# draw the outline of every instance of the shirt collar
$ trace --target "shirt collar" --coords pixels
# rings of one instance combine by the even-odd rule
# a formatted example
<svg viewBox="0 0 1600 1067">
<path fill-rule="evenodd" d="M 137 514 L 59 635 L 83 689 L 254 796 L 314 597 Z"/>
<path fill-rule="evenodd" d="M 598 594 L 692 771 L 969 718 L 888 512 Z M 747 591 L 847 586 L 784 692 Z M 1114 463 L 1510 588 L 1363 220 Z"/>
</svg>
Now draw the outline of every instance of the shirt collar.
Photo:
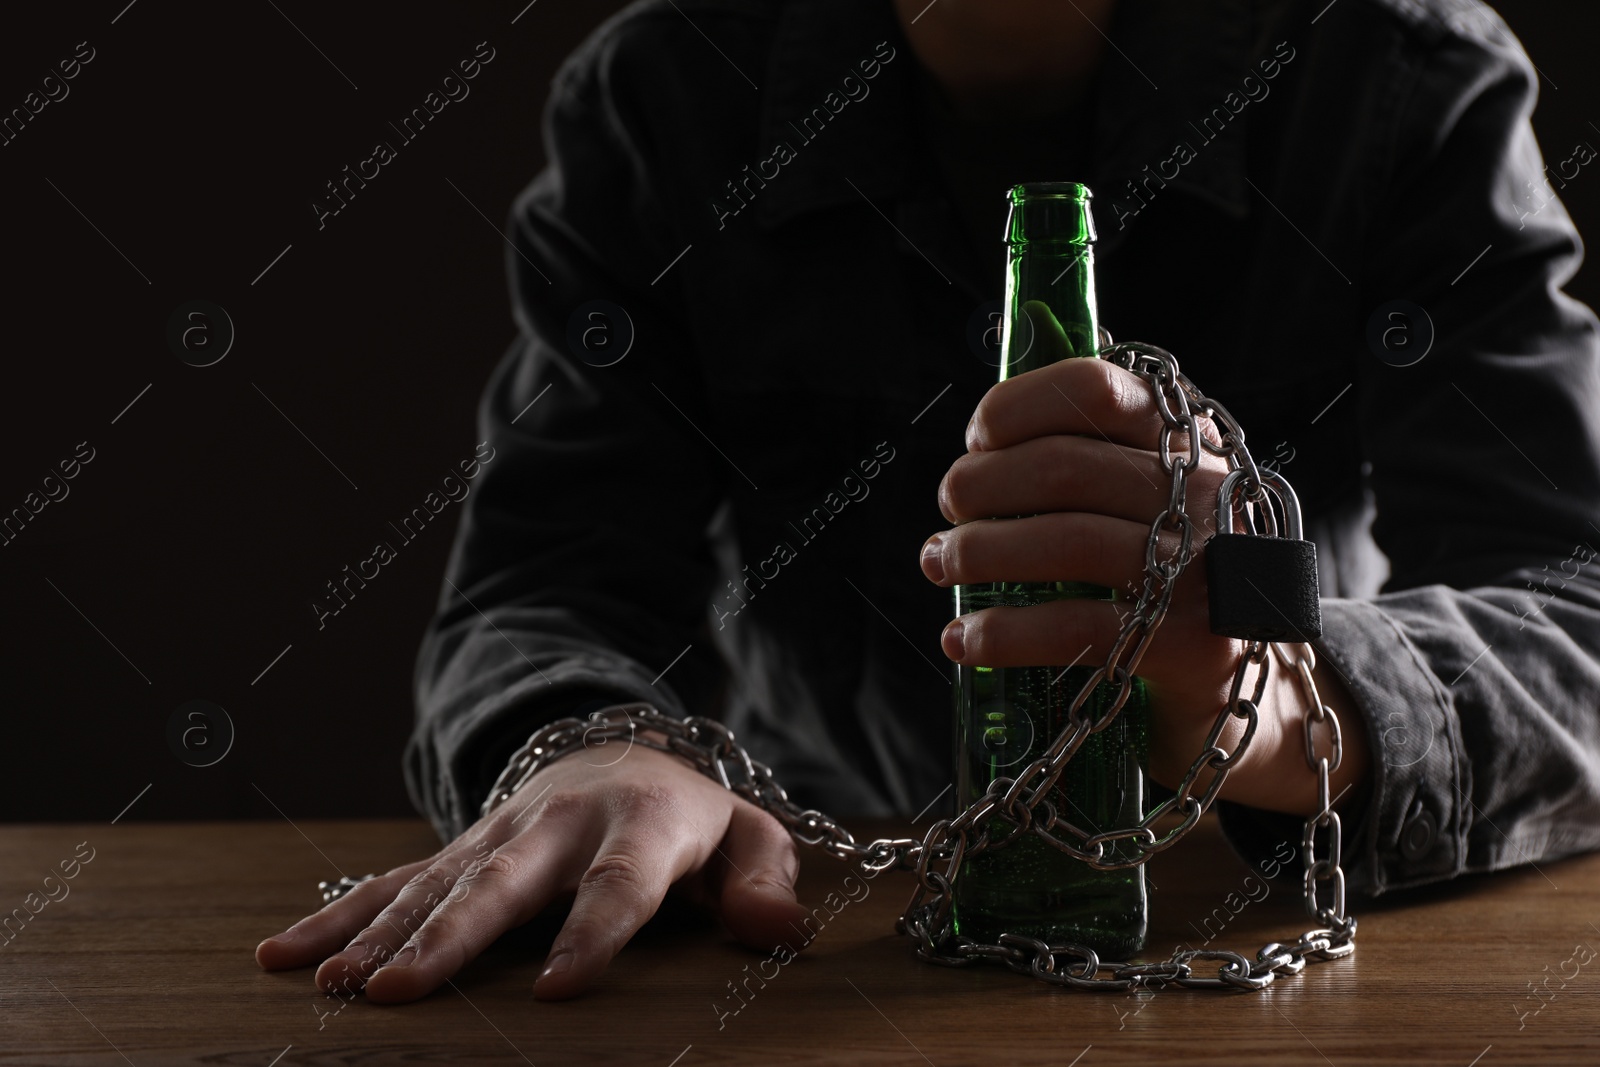
<svg viewBox="0 0 1600 1067">
<path fill-rule="evenodd" d="M 1102 63 L 1094 122 L 1096 153 L 1092 179 L 1102 244 L 1115 243 L 1151 200 L 1172 190 L 1185 192 L 1229 214 L 1242 217 L 1250 208 L 1244 169 L 1250 111 L 1240 85 L 1252 72 L 1252 0 L 1121 0 Z M 791 0 L 783 6 L 766 75 L 759 146 L 769 159 L 784 145 L 790 154 L 777 176 L 761 189 L 755 215 L 764 226 L 776 226 L 806 212 L 867 199 L 875 205 L 898 198 L 910 185 L 918 162 L 916 78 L 923 75 L 888 0 Z M 1220 137 L 1200 124 L 1218 108 L 1229 118 Z M 1194 152 L 1188 163 L 1176 163 L 1173 152 L 1184 143 Z M 876 77 L 866 78 L 862 63 L 878 63 Z"/>
</svg>

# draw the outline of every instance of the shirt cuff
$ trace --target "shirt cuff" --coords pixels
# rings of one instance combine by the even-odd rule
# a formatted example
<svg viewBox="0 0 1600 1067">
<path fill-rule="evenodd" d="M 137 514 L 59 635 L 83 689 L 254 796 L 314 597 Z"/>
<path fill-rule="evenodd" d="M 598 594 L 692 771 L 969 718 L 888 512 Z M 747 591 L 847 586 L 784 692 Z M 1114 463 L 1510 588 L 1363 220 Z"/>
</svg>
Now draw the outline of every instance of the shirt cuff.
<svg viewBox="0 0 1600 1067">
<path fill-rule="evenodd" d="M 406 753 L 406 782 L 414 804 L 430 818 L 443 842 L 455 840 L 479 818 L 478 809 L 512 753 L 537 729 L 564 717 L 582 715 L 612 705 L 640 701 L 662 708 L 663 693 L 634 671 L 609 663 L 592 665 L 572 664 L 561 670 L 523 678 L 504 691 L 481 700 L 475 707 L 443 724 L 414 733 Z"/>
</svg>

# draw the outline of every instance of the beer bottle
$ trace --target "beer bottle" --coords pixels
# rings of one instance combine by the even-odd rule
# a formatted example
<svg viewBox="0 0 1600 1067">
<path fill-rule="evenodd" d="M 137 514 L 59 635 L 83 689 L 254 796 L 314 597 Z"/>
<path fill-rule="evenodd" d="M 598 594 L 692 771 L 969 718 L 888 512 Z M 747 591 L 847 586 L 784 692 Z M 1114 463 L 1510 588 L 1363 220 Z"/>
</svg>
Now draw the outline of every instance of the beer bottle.
<svg viewBox="0 0 1600 1067">
<path fill-rule="evenodd" d="M 957 934 L 993 943 L 1001 932 L 1088 945 L 1105 959 L 1127 960 L 1143 946 L 1147 923 L 1147 897 L 1143 866 L 1101 871 L 1057 849 L 1029 829 L 1001 848 L 964 861 L 954 882 L 953 915 Z M 1028 183 L 1010 190 L 1008 275 L 1002 329 L 1000 379 L 1005 380 L 1064 358 L 1095 355 L 1099 341 L 1089 189 L 1078 183 Z M 1056 665 L 1000 668 L 956 664 L 957 798 L 963 808 L 982 796 L 995 777 L 1015 777 L 1047 750 L 1066 724 L 1068 708 L 1097 663 L 1066 664 L 1076 650 L 1062 648 L 1063 662 Z M 1137 678 L 1113 725 L 1087 737 L 1049 796 L 1058 813 L 1090 833 L 1134 826 L 1147 810 L 1148 710 L 1144 685 Z M 993 606 L 1030 606 L 1068 598 L 1125 599 L 1111 590 L 1079 581 L 975 583 L 954 588 L 956 616 Z M 1101 683 L 1081 711 L 1092 722 L 1100 721 L 1118 693 L 1116 684 Z M 1133 858 L 1126 841 L 1107 846 L 1106 857 Z M 1013 825 L 999 818 L 996 837 Z M 1077 844 L 1068 832 L 1055 835 Z"/>
</svg>

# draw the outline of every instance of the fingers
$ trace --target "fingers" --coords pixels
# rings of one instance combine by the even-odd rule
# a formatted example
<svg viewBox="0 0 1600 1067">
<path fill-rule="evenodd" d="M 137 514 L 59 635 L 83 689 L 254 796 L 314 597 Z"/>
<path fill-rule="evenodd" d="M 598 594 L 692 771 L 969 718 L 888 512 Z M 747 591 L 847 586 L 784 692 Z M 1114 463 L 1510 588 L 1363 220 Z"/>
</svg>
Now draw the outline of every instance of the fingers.
<svg viewBox="0 0 1600 1067">
<path fill-rule="evenodd" d="M 925 543 L 920 563 L 927 578 L 941 586 L 986 582 L 1039 582 L 1070 581 L 1089 582 L 1129 593 L 1142 581 L 1150 528 L 1148 524 L 1083 512 L 1057 512 L 1017 518 L 973 521 L 936 534 Z M 1180 539 L 1178 533 L 1162 531 L 1159 559 L 1169 558 L 1176 550 Z"/>
<path fill-rule="evenodd" d="M 1102 666 L 1128 617 L 1128 603 L 1082 599 L 1066 599 L 1024 607 L 992 607 L 964 614 L 947 625 L 941 636 L 941 648 L 952 662 L 987 667 L 1067 666 Z M 1151 684 L 1153 694 L 1176 684 L 1189 694 L 1203 691 L 1203 699 L 1191 703 L 1210 707 L 1212 681 L 1225 694 L 1244 642 L 1217 636 L 1209 632 L 1208 607 L 1203 596 L 1172 601 L 1158 633 L 1138 665 L 1123 664 Z M 1217 676 L 1200 684 L 1194 679 L 1209 670 Z"/>
<path fill-rule="evenodd" d="M 1106 601 L 1064 600 L 1026 607 L 995 607 L 962 615 L 947 625 L 941 636 L 941 646 L 946 656 L 956 663 L 991 667 L 1097 665 L 1104 660 L 1120 628 L 1119 605 Z"/>
<path fill-rule="evenodd" d="M 1047 303 L 1039 300 L 1030 300 L 1023 303 L 1020 310 L 1027 321 L 1026 336 L 1029 340 L 1026 354 L 1036 366 L 1082 355 L 1094 355 L 1085 338 L 1085 351 L 1077 351 L 1072 340 Z M 1087 330 L 1079 330 L 1081 335 Z"/>
<path fill-rule="evenodd" d="M 793 837 L 775 818 L 751 804 L 741 801 L 735 807 L 720 850 L 725 860 L 718 872 L 718 894 L 722 918 L 731 933 L 747 947 L 769 951 L 796 938 L 799 923 L 810 915 L 797 901 L 794 886 L 800 869 Z"/>
<path fill-rule="evenodd" d="M 938 494 L 940 510 L 951 523 L 1051 512 L 1091 512 L 1149 524 L 1170 505 L 1172 476 L 1163 471 L 1157 454 L 1092 438 L 1058 435 L 1028 440 L 999 451 L 967 453 L 956 460 L 941 481 Z M 1186 476 L 1185 507 L 1194 524 L 1197 538 L 1203 539 L 1215 530 L 1218 494 L 1228 468 L 1224 460 L 1210 456 Z"/>
<path fill-rule="evenodd" d="M 547 818 L 533 834 L 521 835 L 471 863 L 468 869 L 419 921 L 412 921 L 427 903 L 426 894 L 409 916 L 404 912 L 406 901 L 397 900 L 390 921 L 403 917 L 400 931 L 386 926 L 384 915 L 357 939 L 383 945 L 389 951 L 365 983 L 366 998 L 377 1003 L 410 1002 L 430 993 L 491 945 L 500 934 L 529 920 L 545 908 L 560 890 L 563 874 L 582 853 L 583 837 Z M 338 960 L 329 960 L 329 973 Z"/>
<path fill-rule="evenodd" d="M 1128 615 L 1128 604 L 1084 599 L 1068 599 L 1024 607 L 993 607 L 964 614 L 947 625 L 941 636 L 941 648 L 952 662 L 992 667 L 1057 666 L 1102 666 Z M 1241 643 L 1209 634 L 1204 603 L 1173 603 L 1162 628 L 1189 635 L 1177 645 L 1158 634 L 1137 673 L 1155 685 L 1167 682 L 1175 669 L 1181 677 L 1189 662 L 1217 656 L 1232 659 Z"/>
<path fill-rule="evenodd" d="M 315 973 L 316 985 L 325 991 L 358 989 L 374 971 L 385 963 L 426 921 L 435 908 L 453 891 L 458 880 L 470 872 L 477 857 L 463 848 L 448 851 L 414 874 L 380 910 L 342 946 L 336 946 L 331 954 L 327 954 Z"/>
<path fill-rule="evenodd" d="M 1114 590 L 1118 600 L 1069 599 L 1023 607 L 993 607 L 970 611 L 949 623 L 940 638 L 943 651 L 953 662 L 994 667 L 1094 664 L 1108 655 L 1144 582 L 1149 529 L 1146 524 L 1082 513 L 1052 513 L 1013 519 L 970 522 L 933 536 L 924 547 L 922 566 L 926 577 L 944 587 L 995 582 L 1086 582 Z M 1174 647 L 1159 636 L 1152 652 L 1161 648 L 1195 655 L 1224 648 L 1202 648 L 1217 640 L 1210 635 L 1208 589 L 1197 536 L 1162 625 L 1163 634 L 1189 634 Z M 1158 559 L 1174 559 L 1180 543 L 1179 533 L 1162 530 L 1158 546 Z M 1145 675 L 1153 681 L 1166 676 L 1165 656 L 1147 657 Z"/>
<path fill-rule="evenodd" d="M 1028 440 L 1000 451 L 969 453 L 957 459 L 941 481 L 938 496 L 941 512 L 952 523 L 1049 511 L 1086 511 L 1149 522 L 1166 507 L 1170 493 L 1170 477 L 1162 471 L 1156 454 L 1090 438 L 1058 435 Z M 1197 483 L 1194 492 L 1204 491 Z"/>
<path fill-rule="evenodd" d="M 256 960 L 263 969 L 276 970 L 305 966 L 323 960 L 349 942 L 352 937 L 372 920 L 412 876 L 424 869 L 438 857 L 433 857 L 396 868 L 385 874 L 362 883 L 326 906 L 293 924 L 285 931 L 261 942 L 256 948 Z"/>
<path fill-rule="evenodd" d="M 1001 449 L 1035 437 L 1058 434 L 1092 435 L 1140 449 L 1156 450 L 1162 422 L 1148 387 L 1136 376 L 1104 359 L 1067 359 L 1008 379 L 993 386 L 979 403 L 967 432 L 967 447 L 975 452 Z"/>
<path fill-rule="evenodd" d="M 505 930 L 532 917 L 557 889 L 551 879 L 573 855 L 591 852 L 600 833 L 592 827 L 592 807 L 575 798 L 560 797 L 524 811 L 515 818 L 496 823 L 491 836 L 479 835 L 470 843 L 464 840 L 423 866 L 362 929 L 319 966 L 314 980 L 323 990 L 359 988 L 409 943 L 418 951 L 401 960 L 396 972 L 382 982 L 376 999 L 411 1000 L 430 991 Z M 529 841 L 513 833 L 519 819 L 530 815 L 537 825 L 529 828 L 539 854 L 532 856 Z M 508 836 L 516 845 L 508 849 Z"/>
<path fill-rule="evenodd" d="M 619 812 L 578 883 L 571 912 L 555 940 L 545 965 L 534 985 L 534 996 L 541 999 L 564 999 L 584 991 L 603 971 L 626 942 L 654 914 L 672 883 L 705 861 L 702 852 L 711 853 L 711 843 L 724 834 L 725 825 L 690 828 L 680 824 L 686 817 L 663 788 L 638 787 L 617 801 L 628 809 Z M 709 836 L 698 839 L 697 830 Z"/>
<path fill-rule="evenodd" d="M 966 445 L 973 452 L 1001 449 L 1035 437 L 1058 434 L 1090 435 L 1137 449 L 1155 451 L 1164 422 L 1149 387 L 1142 379 L 1107 360 L 1068 358 L 1010 378 L 991 388 L 979 404 L 967 430 Z M 1221 436 L 1211 418 L 1198 419 L 1203 437 L 1220 446 Z M 1186 434 L 1177 434 L 1170 447 L 1186 454 L 1189 446 Z"/>
<path fill-rule="evenodd" d="M 636 931 L 655 913 L 670 887 L 692 873 L 728 915 L 730 929 L 744 942 L 767 949 L 792 936 L 790 923 L 805 915 L 792 893 L 799 862 L 791 838 L 775 820 L 707 780 L 676 756 L 643 750 L 625 765 L 599 772 L 567 762 L 547 767 L 544 788 L 513 815 L 492 820 L 446 851 L 367 882 L 257 949 L 262 966 L 277 968 L 321 961 L 314 978 L 321 989 L 353 996 L 362 987 L 373 1002 L 408 1002 L 430 993 L 489 946 L 501 933 L 536 916 L 559 894 L 576 896 L 533 992 L 546 1000 L 573 996 L 589 986 Z M 708 861 L 719 855 L 726 869 Z"/>
</svg>

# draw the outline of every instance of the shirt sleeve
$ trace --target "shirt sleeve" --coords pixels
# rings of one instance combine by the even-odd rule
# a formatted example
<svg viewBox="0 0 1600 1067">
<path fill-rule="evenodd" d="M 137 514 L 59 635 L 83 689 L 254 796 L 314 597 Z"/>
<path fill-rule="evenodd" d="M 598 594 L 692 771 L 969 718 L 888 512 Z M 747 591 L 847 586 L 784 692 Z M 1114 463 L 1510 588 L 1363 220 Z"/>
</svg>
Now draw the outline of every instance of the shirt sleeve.
<svg viewBox="0 0 1600 1067">
<path fill-rule="evenodd" d="M 1424 358 L 1405 367 L 1362 350 L 1354 367 L 1360 441 L 1376 506 L 1372 535 L 1390 562 L 1390 577 L 1376 599 L 1324 599 L 1321 657 L 1339 672 L 1360 708 L 1372 750 L 1372 781 L 1358 825 L 1346 825 L 1344 864 L 1351 887 L 1369 894 L 1600 849 L 1600 386 L 1595 316 L 1560 290 L 1581 263 L 1582 244 L 1552 185 L 1571 170 L 1573 158 L 1552 168 L 1550 183 L 1529 120 L 1537 95 L 1536 71 L 1503 24 L 1499 34 L 1449 32 L 1428 55 L 1400 112 L 1361 282 L 1364 309 L 1402 299 L 1424 311 L 1407 320 L 1413 344 L 1433 338 Z M 1224 804 L 1220 813 L 1229 836 L 1248 851 L 1299 838 L 1299 821 Z"/>
<path fill-rule="evenodd" d="M 416 723 L 403 760 L 408 791 L 447 841 L 468 828 L 504 760 L 537 727 L 564 715 L 631 700 L 646 700 L 670 715 L 708 714 L 724 668 L 702 633 L 716 567 L 707 528 L 726 493 L 726 471 L 695 428 L 708 425 L 699 373 L 678 312 L 680 290 L 663 270 L 683 249 L 651 193 L 653 160 L 644 107 L 623 76 L 624 35 L 612 31 L 593 38 L 558 73 L 544 119 L 548 166 L 514 202 L 507 229 L 510 294 L 518 335 L 491 378 L 479 408 L 480 468 L 463 510 L 436 616 L 425 634 L 415 674 Z"/>
</svg>

